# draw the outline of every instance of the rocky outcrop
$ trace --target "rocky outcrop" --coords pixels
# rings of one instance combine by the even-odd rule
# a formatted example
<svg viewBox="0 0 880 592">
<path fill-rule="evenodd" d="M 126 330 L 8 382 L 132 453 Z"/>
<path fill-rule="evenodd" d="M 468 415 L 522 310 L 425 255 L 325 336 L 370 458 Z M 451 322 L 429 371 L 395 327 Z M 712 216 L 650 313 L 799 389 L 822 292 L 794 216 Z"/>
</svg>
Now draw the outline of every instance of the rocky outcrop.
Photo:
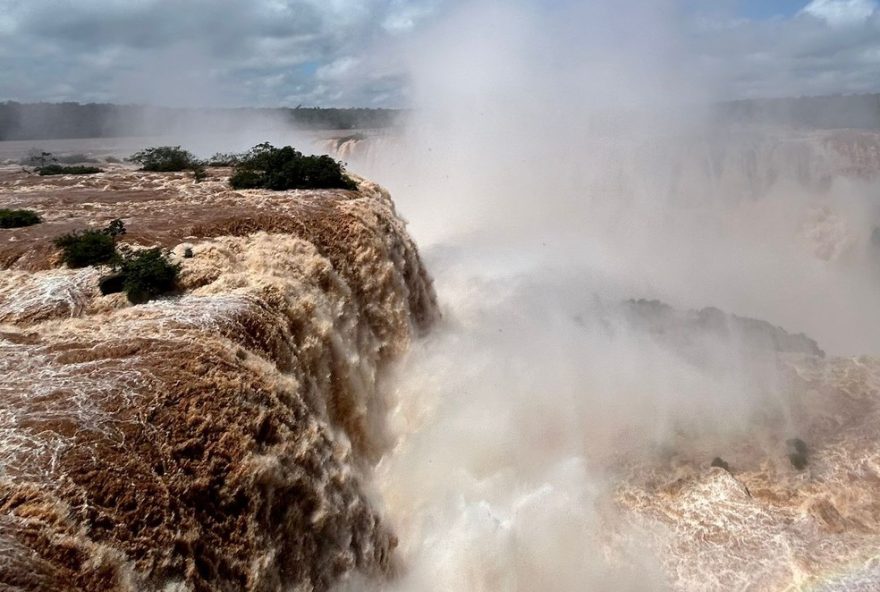
<svg viewBox="0 0 880 592">
<path fill-rule="evenodd" d="M 680 311 L 658 300 L 629 300 L 624 305 L 625 316 L 636 328 L 644 330 L 666 343 L 682 348 L 689 347 L 696 340 L 708 337 L 724 340 L 750 350 L 803 354 L 821 357 L 825 355 L 816 341 L 803 334 L 793 334 L 766 321 L 729 314 L 713 307 L 709 307 L 694 311 Z"/>
<path fill-rule="evenodd" d="M 390 571 L 396 539 L 364 494 L 362 474 L 385 447 L 382 371 L 438 316 L 432 285 L 386 191 L 364 180 L 357 191 L 233 192 L 226 187 L 223 170 L 198 185 L 184 175 L 140 173 L 121 167 L 89 178 L 38 179 L 9 170 L 0 173 L 0 204 L 26 204 L 45 218 L 40 226 L 3 232 L 0 259 L 0 397 L 0 590 L 325 590 L 351 569 L 379 578 Z M 126 242 L 167 247 L 182 267 L 180 295 L 132 307 L 121 294 L 101 295 L 99 269 L 60 269 L 51 238 L 71 229 L 102 225 L 121 217 L 129 229 Z"/>
</svg>

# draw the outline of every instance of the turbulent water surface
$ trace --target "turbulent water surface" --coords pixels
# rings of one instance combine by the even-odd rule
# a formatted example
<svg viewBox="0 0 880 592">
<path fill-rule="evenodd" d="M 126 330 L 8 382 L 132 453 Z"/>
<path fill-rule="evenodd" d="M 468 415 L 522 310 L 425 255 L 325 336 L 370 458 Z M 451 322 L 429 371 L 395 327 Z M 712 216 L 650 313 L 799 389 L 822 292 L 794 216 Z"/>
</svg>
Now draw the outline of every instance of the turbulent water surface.
<svg viewBox="0 0 880 592">
<path fill-rule="evenodd" d="M 880 586 L 880 451 L 877 428 L 880 367 L 877 351 L 878 328 L 866 310 L 877 291 L 877 248 L 872 239 L 880 151 L 876 134 L 851 130 L 813 131 L 743 129 L 672 136 L 642 134 L 498 145 L 492 133 L 466 135 L 472 146 L 413 136 L 399 141 L 351 139 L 329 146 L 410 196 L 409 207 L 433 214 L 415 219 L 444 312 L 444 321 L 408 354 L 398 372 L 390 426 L 399 439 L 375 471 L 388 514 L 397 529 L 404 572 L 391 587 L 396 590 L 873 590 Z"/>
<path fill-rule="evenodd" d="M 0 462 L 0 583 L 8 590 L 217 589 L 237 590 L 326 589 L 342 574 L 354 569 L 373 575 L 389 573 L 396 538 L 364 492 L 363 471 L 383 449 L 383 403 L 380 391 L 383 369 L 437 316 L 432 288 L 386 192 L 365 181 L 357 192 L 231 192 L 220 175 L 197 185 L 185 175 L 145 174 L 121 168 L 89 178 L 40 178 L 9 170 L 1 172 L 4 205 L 28 205 L 45 217 L 42 225 L 4 233 L 0 282 L 0 392 Z M 181 295 L 131 308 L 122 295 L 100 296 L 97 269 L 59 269 L 50 238 L 70 228 L 104 225 L 117 216 L 129 225 L 128 244 L 167 245 L 182 265 Z"/>
<path fill-rule="evenodd" d="M 875 590 L 880 581 L 880 358 L 852 353 L 880 335 L 862 307 L 874 285 L 873 211 L 861 200 L 880 168 L 875 134 L 841 131 L 782 135 L 747 133 L 716 143 L 700 137 L 665 142 L 603 141 L 588 166 L 572 153 L 536 175 L 521 167 L 517 149 L 499 146 L 498 170 L 460 182 L 463 161 L 403 138 L 340 137 L 321 146 L 395 186 L 424 240 L 423 262 L 386 190 L 362 179 L 358 191 L 289 192 L 231 191 L 223 168 L 196 184 L 187 174 L 147 174 L 119 164 L 91 177 L 39 178 L 10 165 L 0 169 L 0 205 L 36 209 L 45 222 L 0 236 L 0 463 L 0 588 L 12 590 L 682 590 Z M 119 295 L 100 296 L 97 269 L 71 270 L 60 265 L 51 238 L 77 228 L 104 226 L 115 217 L 126 221 L 130 246 L 164 246 L 182 266 L 180 293 L 136 307 Z"/>
</svg>

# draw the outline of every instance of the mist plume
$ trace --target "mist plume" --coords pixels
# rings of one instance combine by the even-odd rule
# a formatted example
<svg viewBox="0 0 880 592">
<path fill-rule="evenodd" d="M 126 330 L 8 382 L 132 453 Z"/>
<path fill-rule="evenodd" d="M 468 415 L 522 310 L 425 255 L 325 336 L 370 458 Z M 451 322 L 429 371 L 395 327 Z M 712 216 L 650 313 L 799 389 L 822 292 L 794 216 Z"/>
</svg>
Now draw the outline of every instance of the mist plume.
<svg viewBox="0 0 880 592">
<path fill-rule="evenodd" d="M 727 98 L 722 64 L 707 72 L 677 3 L 556 3 L 550 12 L 527 2 L 461 4 L 409 48 L 414 109 L 403 139 L 352 142 L 344 148 L 351 165 L 390 187 L 422 247 L 435 279 L 445 321 L 399 366 L 392 421 L 398 442 L 375 470 L 388 518 L 399 530 L 404 575 L 391 590 L 729 589 L 741 585 L 781 590 L 799 577 L 821 587 L 829 570 L 848 569 L 841 582 L 873 581 L 866 551 L 879 532 L 868 481 L 848 485 L 846 472 L 875 462 L 864 434 L 875 411 L 864 397 L 876 387 L 876 363 L 831 357 L 791 339 L 803 331 L 832 356 L 878 352 L 880 327 L 871 314 L 877 287 L 877 254 L 870 238 L 877 218 L 877 135 L 849 130 L 815 130 L 720 119 L 713 105 Z M 800 435 L 815 445 L 818 484 L 801 487 L 785 458 L 785 441 Z M 839 534 L 818 554 L 810 551 L 818 542 L 786 520 Z M 735 460 L 736 475 L 708 466 L 719 455 Z M 769 321 L 758 341 L 747 336 L 752 317 Z M 717 546 L 693 541 L 717 535 Z"/>
</svg>

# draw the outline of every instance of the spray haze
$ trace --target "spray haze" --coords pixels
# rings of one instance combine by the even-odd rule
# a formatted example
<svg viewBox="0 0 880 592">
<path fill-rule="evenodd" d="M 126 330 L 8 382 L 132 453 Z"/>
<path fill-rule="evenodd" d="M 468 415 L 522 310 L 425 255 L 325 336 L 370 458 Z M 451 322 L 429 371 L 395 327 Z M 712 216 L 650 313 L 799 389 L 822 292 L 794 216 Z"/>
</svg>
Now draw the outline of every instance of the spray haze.
<svg viewBox="0 0 880 592">
<path fill-rule="evenodd" d="M 798 549 L 810 544 L 802 534 L 764 518 L 767 509 L 746 493 L 758 483 L 766 491 L 791 492 L 792 482 L 766 483 L 786 467 L 770 459 L 794 436 L 827 437 L 816 425 L 824 404 L 803 395 L 801 354 L 823 355 L 803 331 L 834 355 L 876 353 L 880 344 L 880 326 L 870 313 L 877 290 L 877 261 L 870 239 L 876 217 L 876 177 L 853 172 L 842 143 L 871 158 L 877 138 L 864 145 L 841 132 L 824 132 L 721 119 L 711 104 L 728 98 L 724 67 L 701 54 L 679 2 L 555 3 L 550 11 L 528 2 L 470 2 L 454 8 L 409 51 L 415 105 L 405 135 L 396 142 L 369 143 L 349 156 L 354 167 L 389 185 L 409 220 L 436 281 L 445 320 L 433 336 L 418 344 L 399 369 L 392 422 L 398 444 L 376 469 L 376 481 L 390 519 L 399 530 L 404 575 L 392 590 L 729 589 L 738 585 L 780 590 L 798 576 Z M 831 544 L 824 566 L 859 560 L 863 538 Z M 730 542 L 706 549 L 692 543 L 702 521 L 718 521 Z M 749 477 L 702 473 L 716 454 L 733 460 Z M 824 574 L 807 569 L 805 580 L 820 585 Z M 829 494 L 798 493 L 811 501 Z M 650 517 L 664 511 L 673 523 Z"/>
<path fill-rule="evenodd" d="M 527 4 L 469 4 L 418 43 L 413 66 L 416 108 L 403 149 L 352 162 L 397 189 L 401 200 L 411 200 L 430 215 L 412 217 L 418 235 L 428 242 L 441 235 L 463 233 L 540 246 L 546 259 L 597 266 L 638 287 L 635 296 L 660 296 L 690 307 L 714 304 L 728 310 L 761 317 L 811 334 L 832 350 L 851 354 L 877 351 L 880 329 L 844 302 L 864 302 L 876 275 L 868 252 L 876 207 L 867 199 L 876 186 L 870 178 L 848 175 L 848 165 L 833 147 L 846 139 L 819 132 L 719 123 L 708 105 L 723 98 L 697 66 L 699 59 L 686 47 L 685 32 L 676 28 L 675 3 L 618 8 L 556 4 L 552 15 L 531 13 Z M 819 312 L 840 291 L 847 293 L 833 316 Z M 620 48 L 612 40 L 631 37 L 639 41 Z M 875 148 L 869 143 L 861 148 L 869 159 Z M 494 35 L 482 34 L 489 22 Z"/>
</svg>

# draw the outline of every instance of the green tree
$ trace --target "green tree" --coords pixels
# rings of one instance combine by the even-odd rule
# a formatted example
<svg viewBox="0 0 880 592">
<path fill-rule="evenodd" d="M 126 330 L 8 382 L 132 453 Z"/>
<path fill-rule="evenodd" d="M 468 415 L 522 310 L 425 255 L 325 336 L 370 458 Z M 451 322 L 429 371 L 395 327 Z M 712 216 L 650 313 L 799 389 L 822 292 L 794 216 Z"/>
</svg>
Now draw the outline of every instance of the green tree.
<svg viewBox="0 0 880 592">
<path fill-rule="evenodd" d="M 15 210 L 11 209 L 0 209 L 0 228 L 8 229 L 9 228 L 16 228 L 29 226 L 37 224 L 42 221 L 40 217 L 35 211 L 20 209 Z"/>
<path fill-rule="evenodd" d="M 159 247 L 125 253 L 114 266 L 122 276 L 122 287 L 131 303 L 136 304 L 144 303 L 160 295 L 170 292 L 175 289 L 181 265 L 171 263 L 164 252 Z"/>
<path fill-rule="evenodd" d="M 117 238 L 127 232 L 121 219 L 114 219 L 105 229 L 97 230 L 92 229 L 74 232 L 63 235 L 55 239 L 54 244 L 62 250 L 62 261 L 72 268 L 80 268 L 92 265 L 109 264 L 114 262 L 117 258 L 116 243 Z"/>
<path fill-rule="evenodd" d="M 128 160 L 141 165 L 142 170 L 153 172 L 178 172 L 192 169 L 200 163 L 194 155 L 178 146 L 162 146 L 147 148 L 132 155 Z"/>
<path fill-rule="evenodd" d="M 238 189 L 247 189 L 262 188 L 274 190 L 303 189 L 344 189 L 353 190 L 357 188 L 357 184 L 345 174 L 344 166 L 339 162 L 326 155 L 318 156 L 307 156 L 289 146 L 277 148 L 268 143 L 263 143 L 256 146 L 235 165 L 230 180 L 231 187 Z"/>
</svg>

